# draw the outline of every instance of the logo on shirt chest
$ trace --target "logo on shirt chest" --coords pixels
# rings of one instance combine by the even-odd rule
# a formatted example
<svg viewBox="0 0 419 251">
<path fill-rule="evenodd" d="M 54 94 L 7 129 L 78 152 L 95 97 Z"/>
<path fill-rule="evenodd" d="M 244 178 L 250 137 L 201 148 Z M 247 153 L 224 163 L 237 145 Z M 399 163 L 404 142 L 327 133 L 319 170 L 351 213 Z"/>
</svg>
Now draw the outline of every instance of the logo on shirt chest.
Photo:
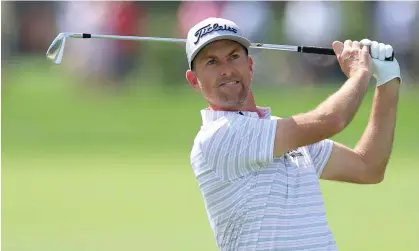
<svg viewBox="0 0 419 251">
<path fill-rule="evenodd" d="M 302 157 L 305 156 L 300 152 L 296 150 L 290 150 L 292 151 L 287 151 L 289 152 L 285 153 L 293 158 Z"/>
</svg>

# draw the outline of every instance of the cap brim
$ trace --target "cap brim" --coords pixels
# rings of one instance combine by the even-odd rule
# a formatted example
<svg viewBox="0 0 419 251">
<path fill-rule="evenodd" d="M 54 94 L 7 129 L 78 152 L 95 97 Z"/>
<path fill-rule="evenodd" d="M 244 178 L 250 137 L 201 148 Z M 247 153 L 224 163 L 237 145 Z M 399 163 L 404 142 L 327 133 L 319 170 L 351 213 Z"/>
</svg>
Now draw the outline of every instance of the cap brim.
<svg viewBox="0 0 419 251">
<path fill-rule="evenodd" d="M 242 45 L 246 48 L 248 49 L 250 47 L 251 43 L 247 38 L 241 36 L 235 35 L 219 35 L 221 36 L 216 36 L 207 40 L 207 41 L 203 43 L 198 47 L 196 48 L 194 52 L 191 56 L 189 65 L 190 69 L 191 67 L 192 62 L 196 56 L 204 47 L 213 42 L 221 40 L 231 40 L 236 42 Z"/>
</svg>

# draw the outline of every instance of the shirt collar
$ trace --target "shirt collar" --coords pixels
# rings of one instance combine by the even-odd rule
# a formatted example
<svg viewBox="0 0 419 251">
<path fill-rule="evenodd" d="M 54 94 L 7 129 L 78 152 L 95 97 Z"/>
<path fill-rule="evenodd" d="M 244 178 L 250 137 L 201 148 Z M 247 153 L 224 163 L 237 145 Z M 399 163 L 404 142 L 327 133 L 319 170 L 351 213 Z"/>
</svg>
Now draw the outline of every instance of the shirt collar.
<svg viewBox="0 0 419 251">
<path fill-rule="evenodd" d="M 260 118 L 258 112 L 244 111 L 226 111 L 214 110 L 210 108 L 206 108 L 201 110 L 201 113 L 203 124 L 209 123 L 218 119 L 224 116 L 229 115 L 235 114 L 245 116 L 256 118 L 265 119 L 270 118 L 271 114 L 271 108 L 269 107 L 259 107 L 258 105 L 257 109 L 261 115 L 261 117 Z"/>
</svg>

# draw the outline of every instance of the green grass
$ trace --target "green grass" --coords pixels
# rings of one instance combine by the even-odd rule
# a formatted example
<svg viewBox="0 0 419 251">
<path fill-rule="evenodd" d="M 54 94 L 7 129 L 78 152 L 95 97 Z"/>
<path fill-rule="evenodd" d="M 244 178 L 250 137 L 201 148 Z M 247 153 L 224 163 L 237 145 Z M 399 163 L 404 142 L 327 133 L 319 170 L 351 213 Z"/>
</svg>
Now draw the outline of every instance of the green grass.
<svg viewBox="0 0 419 251">
<path fill-rule="evenodd" d="M 158 86 L 134 87 L 117 95 L 84 91 L 74 86 L 73 79 L 61 74 L 61 68 L 46 66 L 36 61 L 28 61 L 21 65 L 6 68 L 2 75 L 2 249 L 9 251 L 179 250 L 217 250 L 204 208 L 202 199 L 189 164 L 189 153 L 193 138 L 200 125 L 200 110 L 205 104 L 200 96 L 190 89 L 181 87 L 170 96 L 161 93 Z M 377 186 L 361 186 L 331 182 L 322 182 L 328 217 L 341 251 L 364 250 L 401 250 L 410 251 L 419 250 L 418 234 L 419 228 L 418 176 L 417 155 L 419 136 L 416 130 L 419 120 L 419 114 L 413 110 L 419 106 L 417 99 L 419 90 L 410 89 L 402 91 L 394 152 L 385 181 Z M 309 88 L 305 87 L 291 88 L 255 86 L 256 96 L 261 105 L 271 105 L 276 116 L 286 116 L 312 108 L 338 87 Z M 352 124 L 335 139 L 351 146 L 355 144 L 367 122 L 372 96 L 370 92 Z"/>
</svg>

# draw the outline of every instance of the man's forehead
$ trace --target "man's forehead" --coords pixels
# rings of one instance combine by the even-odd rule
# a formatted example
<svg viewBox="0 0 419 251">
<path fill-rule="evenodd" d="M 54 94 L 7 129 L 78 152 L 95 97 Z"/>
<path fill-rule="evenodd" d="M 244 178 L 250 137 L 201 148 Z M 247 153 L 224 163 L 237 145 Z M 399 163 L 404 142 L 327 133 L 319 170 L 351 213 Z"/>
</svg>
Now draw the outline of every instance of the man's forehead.
<svg viewBox="0 0 419 251">
<path fill-rule="evenodd" d="M 207 45 L 203 48 L 199 54 L 201 54 L 201 56 L 211 56 L 218 52 L 230 53 L 233 51 L 238 50 L 243 47 L 238 43 L 234 41 L 230 40 L 219 40 L 211 43 Z"/>
</svg>

